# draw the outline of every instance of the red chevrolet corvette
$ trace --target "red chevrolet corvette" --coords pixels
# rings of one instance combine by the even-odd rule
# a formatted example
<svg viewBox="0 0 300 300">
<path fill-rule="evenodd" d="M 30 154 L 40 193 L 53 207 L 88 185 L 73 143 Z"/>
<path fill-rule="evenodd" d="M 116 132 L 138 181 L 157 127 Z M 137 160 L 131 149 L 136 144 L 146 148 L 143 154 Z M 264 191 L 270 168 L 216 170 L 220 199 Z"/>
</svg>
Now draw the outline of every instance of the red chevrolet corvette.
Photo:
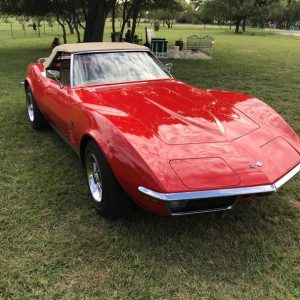
<svg viewBox="0 0 300 300">
<path fill-rule="evenodd" d="M 50 124 L 77 152 L 85 169 L 92 201 L 97 211 L 106 218 L 113 218 L 124 215 L 130 211 L 134 203 L 150 211 L 163 215 L 178 215 L 231 210 L 236 203 L 248 200 L 257 195 L 272 194 L 300 171 L 300 139 L 284 120 L 266 104 L 248 95 L 225 91 L 202 90 L 175 80 L 170 74 L 167 66 L 162 65 L 146 47 L 124 43 L 84 43 L 63 45 L 55 48 L 49 58 L 40 60 L 28 67 L 25 83 L 26 101 L 29 120 L 33 128 L 39 130 Z"/>
</svg>

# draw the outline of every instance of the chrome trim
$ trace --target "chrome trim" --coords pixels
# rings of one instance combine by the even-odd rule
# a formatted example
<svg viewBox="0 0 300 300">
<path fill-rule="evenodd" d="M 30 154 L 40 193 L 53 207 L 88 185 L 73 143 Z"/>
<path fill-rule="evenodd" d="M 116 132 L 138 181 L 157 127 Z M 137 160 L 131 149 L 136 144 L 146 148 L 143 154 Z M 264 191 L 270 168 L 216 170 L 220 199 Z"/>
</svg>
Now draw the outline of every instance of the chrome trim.
<svg viewBox="0 0 300 300">
<path fill-rule="evenodd" d="M 270 185 L 265 185 L 249 187 L 240 188 L 222 189 L 214 190 L 198 191 L 192 192 L 170 193 L 162 193 L 156 192 L 141 186 L 137 189 L 142 193 L 155 199 L 167 202 L 173 201 L 188 200 L 203 199 L 214 198 L 235 196 L 252 195 L 257 194 L 272 193 L 276 192 L 279 188 L 287 182 L 298 173 L 300 172 L 300 164 L 295 167 L 275 183 Z"/>
<path fill-rule="evenodd" d="M 216 212 L 224 212 L 232 210 L 234 208 L 235 204 L 231 205 L 232 206 L 216 209 L 210 209 L 195 211 L 182 212 L 174 213 L 169 213 L 173 216 L 180 216 L 189 215 L 200 214 L 204 214 Z"/>
<path fill-rule="evenodd" d="M 296 175 L 300 172 L 300 164 L 297 165 L 297 166 L 284 176 L 274 184 L 274 186 L 276 189 L 276 190 L 283 186 L 286 183 Z"/>
<path fill-rule="evenodd" d="M 236 196 L 263 193 L 270 193 L 274 192 L 274 187 L 271 185 L 266 185 L 264 186 L 251 187 L 241 188 L 223 189 L 217 190 L 197 191 L 193 192 L 171 193 L 160 193 L 152 191 L 143 187 L 139 187 L 138 190 L 142 193 L 158 200 L 169 202 L 170 201 L 190 200 L 199 199 L 217 198 L 221 197 Z"/>
<path fill-rule="evenodd" d="M 71 54 L 70 69 L 70 85 L 72 89 L 74 86 L 74 81 L 73 83 L 74 79 L 74 75 L 73 73 L 74 67 L 73 65 L 74 61 L 74 54 Z"/>
</svg>

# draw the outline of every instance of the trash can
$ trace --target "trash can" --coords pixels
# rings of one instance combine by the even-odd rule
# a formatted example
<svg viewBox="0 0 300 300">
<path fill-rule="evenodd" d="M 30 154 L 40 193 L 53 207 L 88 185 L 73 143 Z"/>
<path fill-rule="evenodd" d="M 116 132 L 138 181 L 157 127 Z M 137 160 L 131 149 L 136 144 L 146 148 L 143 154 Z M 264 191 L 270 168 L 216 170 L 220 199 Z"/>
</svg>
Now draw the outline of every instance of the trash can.
<svg viewBox="0 0 300 300">
<path fill-rule="evenodd" d="M 155 55 L 157 57 L 162 58 L 167 57 L 168 45 L 168 41 L 165 40 L 167 39 L 161 38 L 153 38 L 151 41 L 151 50 Z"/>
<path fill-rule="evenodd" d="M 111 41 L 114 42 L 120 42 L 121 40 L 121 33 L 119 32 L 112 32 L 111 35 Z"/>
</svg>

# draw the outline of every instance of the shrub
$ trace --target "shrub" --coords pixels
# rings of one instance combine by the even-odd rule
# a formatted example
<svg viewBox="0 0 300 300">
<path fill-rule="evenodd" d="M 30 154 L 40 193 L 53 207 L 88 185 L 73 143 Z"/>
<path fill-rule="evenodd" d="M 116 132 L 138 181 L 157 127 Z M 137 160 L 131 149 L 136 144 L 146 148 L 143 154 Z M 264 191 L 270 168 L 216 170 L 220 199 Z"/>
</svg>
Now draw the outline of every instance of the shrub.
<svg viewBox="0 0 300 300">
<path fill-rule="evenodd" d="M 160 27 L 160 22 L 159 21 L 155 21 L 154 24 L 154 29 L 155 31 L 159 31 Z"/>
</svg>

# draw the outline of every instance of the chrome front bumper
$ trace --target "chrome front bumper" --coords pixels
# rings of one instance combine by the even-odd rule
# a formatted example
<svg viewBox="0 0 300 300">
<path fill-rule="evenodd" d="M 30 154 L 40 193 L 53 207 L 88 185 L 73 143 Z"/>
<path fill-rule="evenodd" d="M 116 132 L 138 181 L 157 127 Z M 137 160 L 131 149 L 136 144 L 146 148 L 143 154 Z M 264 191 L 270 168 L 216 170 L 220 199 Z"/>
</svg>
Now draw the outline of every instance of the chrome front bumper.
<svg viewBox="0 0 300 300">
<path fill-rule="evenodd" d="M 144 187 L 139 187 L 138 190 L 143 194 L 151 198 L 158 200 L 163 201 L 167 203 L 169 208 L 171 202 L 178 201 L 200 201 L 204 199 L 234 197 L 238 198 L 242 196 L 262 194 L 268 194 L 276 192 L 277 190 L 297 174 L 300 172 L 300 164 L 295 167 L 275 183 L 270 185 L 265 185 L 249 187 L 238 188 L 224 189 L 211 190 L 201 191 L 185 192 L 177 193 L 161 193 L 150 190 Z M 218 207 L 210 209 L 205 209 L 197 211 L 193 211 L 179 212 L 174 213 L 170 212 L 171 215 L 180 215 L 189 214 L 204 213 L 218 211 L 223 211 L 230 210 L 234 207 L 234 203 L 228 206 L 222 207 Z"/>
</svg>

